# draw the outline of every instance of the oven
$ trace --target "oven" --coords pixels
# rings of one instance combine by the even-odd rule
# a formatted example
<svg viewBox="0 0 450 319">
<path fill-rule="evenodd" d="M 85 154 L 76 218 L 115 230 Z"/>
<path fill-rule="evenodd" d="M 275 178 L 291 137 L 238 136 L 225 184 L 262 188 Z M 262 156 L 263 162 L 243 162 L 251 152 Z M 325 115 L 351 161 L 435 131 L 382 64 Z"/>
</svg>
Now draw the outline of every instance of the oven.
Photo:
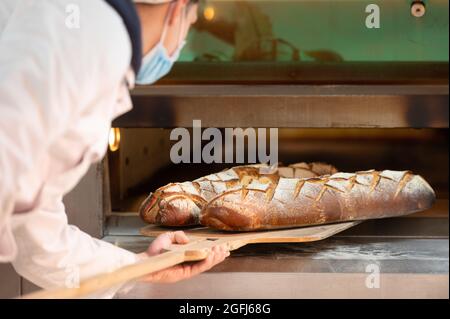
<svg viewBox="0 0 450 319">
<path fill-rule="evenodd" d="M 201 121 L 201 128 L 253 128 L 278 128 L 278 161 L 284 163 L 323 161 L 335 165 L 340 171 L 351 172 L 370 169 L 412 170 L 426 178 L 436 191 L 437 200 L 432 209 L 405 217 L 368 221 L 326 240 L 314 243 L 251 245 L 232 253 L 231 257 L 211 271 L 189 281 L 167 286 L 141 284 L 121 298 L 225 298 L 398 297 L 448 297 L 448 27 L 448 3 L 444 1 L 431 2 L 391 1 L 380 5 L 380 28 L 367 28 L 363 21 L 370 13 L 366 1 L 207 1 L 202 4 L 198 21 L 190 35 L 188 46 L 171 74 L 154 86 L 138 87 L 133 91 L 134 110 L 114 122 L 113 142 L 120 134 L 120 144 L 109 151 L 105 173 L 109 182 L 109 200 L 105 213 L 105 237 L 132 249 L 144 249 L 148 239 L 139 236 L 139 228 L 144 226 L 137 215 L 140 204 L 150 192 L 170 182 L 191 180 L 234 165 L 229 163 L 192 163 L 172 163 L 170 153 L 175 141 L 170 138 L 173 128 L 188 128 L 192 134 L 195 121 Z M 367 287 L 366 283 L 374 271 L 380 271 L 381 284 L 379 288 Z"/>
</svg>

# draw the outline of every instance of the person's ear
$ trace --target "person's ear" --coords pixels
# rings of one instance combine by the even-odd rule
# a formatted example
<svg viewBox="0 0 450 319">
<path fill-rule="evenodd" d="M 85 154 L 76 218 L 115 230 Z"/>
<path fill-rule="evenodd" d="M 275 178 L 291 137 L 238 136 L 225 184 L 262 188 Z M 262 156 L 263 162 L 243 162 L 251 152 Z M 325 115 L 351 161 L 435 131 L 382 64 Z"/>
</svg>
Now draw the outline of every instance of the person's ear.
<svg viewBox="0 0 450 319">
<path fill-rule="evenodd" d="M 171 25 L 179 18 L 182 13 L 183 15 L 184 10 L 183 10 L 190 0 L 176 0 L 175 7 L 172 11 L 171 15 L 169 18 L 169 25 Z"/>
</svg>

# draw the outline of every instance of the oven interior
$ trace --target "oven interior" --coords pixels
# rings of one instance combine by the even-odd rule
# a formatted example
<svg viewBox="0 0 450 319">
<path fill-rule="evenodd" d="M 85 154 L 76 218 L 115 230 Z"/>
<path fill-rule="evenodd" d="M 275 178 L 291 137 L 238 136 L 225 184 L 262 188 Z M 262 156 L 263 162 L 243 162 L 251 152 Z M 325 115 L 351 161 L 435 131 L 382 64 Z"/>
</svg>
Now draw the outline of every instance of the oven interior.
<svg viewBox="0 0 450 319">
<path fill-rule="evenodd" d="M 438 200 L 437 207 L 448 202 L 448 129 L 434 129 L 430 128 L 416 129 L 409 128 L 393 129 L 283 129 L 279 130 L 278 154 L 279 162 L 286 164 L 301 162 L 325 162 L 335 165 L 341 172 L 353 172 L 372 169 L 410 170 L 424 177 L 435 190 Z M 119 128 L 120 142 L 119 148 L 108 152 L 108 172 L 110 183 L 111 214 L 124 213 L 137 214 L 140 204 L 150 192 L 169 183 L 187 181 L 237 165 L 242 165 L 246 163 L 226 164 L 200 164 L 188 163 L 172 164 L 170 157 L 170 149 L 177 141 L 170 141 L 170 129 L 146 128 Z M 437 212 L 427 212 L 419 214 L 427 217 L 435 216 Z"/>
</svg>

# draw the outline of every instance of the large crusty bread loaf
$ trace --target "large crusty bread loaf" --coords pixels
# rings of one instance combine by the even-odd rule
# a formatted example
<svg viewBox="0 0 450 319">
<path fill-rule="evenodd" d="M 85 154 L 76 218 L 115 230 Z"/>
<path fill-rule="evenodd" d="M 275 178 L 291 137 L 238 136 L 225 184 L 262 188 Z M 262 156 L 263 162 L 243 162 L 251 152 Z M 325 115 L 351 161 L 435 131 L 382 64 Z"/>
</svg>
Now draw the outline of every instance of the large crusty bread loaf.
<svg viewBox="0 0 450 319">
<path fill-rule="evenodd" d="M 300 179 L 296 178 L 280 178 L 277 183 L 271 184 L 252 183 L 244 187 L 226 192 L 212 199 L 202 210 L 200 221 L 202 225 L 226 231 L 248 231 L 306 226 L 345 221 L 372 219 L 404 215 L 428 209 L 435 202 L 435 193 L 428 183 L 421 177 L 408 171 L 372 171 L 352 173 L 339 173 L 319 178 Z"/>
<path fill-rule="evenodd" d="M 200 211 L 207 202 L 213 198 L 223 193 L 252 183 L 269 184 L 273 184 L 277 182 L 280 177 L 316 177 L 337 172 L 336 168 L 330 165 L 322 163 L 299 163 L 284 167 L 279 167 L 273 171 L 267 172 L 270 168 L 266 165 L 262 164 L 235 167 L 218 173 L 209 175 L 198 179 L 192 182 L 176 183 L 169 184 L 150 194 L 142 204 L 139 211 L 141 217 L 146 223 L 168 226 L 182 226 L 195 225 L 199 224 Z"/>
</svg>

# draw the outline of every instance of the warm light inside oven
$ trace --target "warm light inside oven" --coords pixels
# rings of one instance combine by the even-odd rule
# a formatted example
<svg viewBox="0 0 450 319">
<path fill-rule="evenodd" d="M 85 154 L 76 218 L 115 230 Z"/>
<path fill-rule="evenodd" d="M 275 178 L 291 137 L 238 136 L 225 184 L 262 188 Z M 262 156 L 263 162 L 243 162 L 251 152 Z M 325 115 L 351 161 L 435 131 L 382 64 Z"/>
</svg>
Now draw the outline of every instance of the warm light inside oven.
<svg viewBox="0 0 450 319">
<path fill-rule="evenodd" d="M 215 15 L 215 9 L 213 7 L 209 6 L 205 8 L 203 12 L 204 18 L 208 21 L 212 21 L 214 19 Z"/>
<path fill-rule="evenodd" d="M 120 146 L 120 139 L 121 137 L 119 128 L 111 128 L 109 134 L 109 148 L 111 152 L 114 152 L 118 150 Z"/>
</svg>

